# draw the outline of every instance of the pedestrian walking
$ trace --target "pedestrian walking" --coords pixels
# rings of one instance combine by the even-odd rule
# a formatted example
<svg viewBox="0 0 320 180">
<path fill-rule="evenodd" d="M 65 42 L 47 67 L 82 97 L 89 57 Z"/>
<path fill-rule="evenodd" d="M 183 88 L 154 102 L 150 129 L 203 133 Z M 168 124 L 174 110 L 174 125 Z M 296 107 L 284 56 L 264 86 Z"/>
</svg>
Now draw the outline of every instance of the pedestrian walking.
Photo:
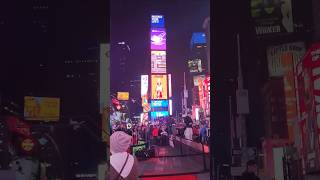
<svg viewBox="0 0 320 180">
<path fill-rule="evenodd" d="M 192 127 L 193 123 L 192 119 L 188 116 L 187 115 L 184 119 L 186 126 L 186 128 L 184 134 L 185 138 L 192 141 L 193 139 L 193 132 Z"/>
</svg>

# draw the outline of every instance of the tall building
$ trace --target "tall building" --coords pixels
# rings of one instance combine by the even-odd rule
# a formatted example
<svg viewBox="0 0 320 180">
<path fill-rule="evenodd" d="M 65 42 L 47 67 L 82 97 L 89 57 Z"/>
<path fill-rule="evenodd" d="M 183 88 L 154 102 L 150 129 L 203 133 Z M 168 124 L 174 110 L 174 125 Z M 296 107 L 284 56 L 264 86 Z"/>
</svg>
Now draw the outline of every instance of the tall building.
<svg viewBox="0 0 320 180">
<path fill-rule="evenodd" d="M 110 67 L 113 67 L 110 69 L 111 77 L 111 90 L 110 88 L 111 94 L 115 94 L 119 91 L 123 91 L 127 92 L 129 88 L 129 81 L 130 81 L 128 76 L 125 76 L 125 74 L 128 74 L 128 70 L 130 70 L 130 67 L 128 67 L 128 61 L 130 53 L 130 46 L 125 42 L 117 42 L 117 44 L 112 44 L 111 47 L 111 57 L 112 61 L 110 61 Z"/>
<path fill-rule="evenodd" d="M 90 47 L 90 48 L 78 50 L 82 54 L 70 56 L 65 58 L 61 65 L 60 74 L 61 79 L 60 80 L 61 86 L 60 90 L 62 101 L 62 113 L 70 114 L 74 115 L 85 114 L 96 114 L 99 110 L 98 105 L 99 107 L 99 60 L 99 47 Z"/>
<path fill-rule="evenodd" d="M 208 17 L 204 20 L 203 27 L 204 31 L 205 29 L 206 41 L 206 45 L 207 45 L 206 50 L 207 58 L 206 56 L 207 60 L 207 66 L 208 74 L 210 74 L 210 40 L 211 42 L 210 37 L 210 17 Z"/>
</svg>

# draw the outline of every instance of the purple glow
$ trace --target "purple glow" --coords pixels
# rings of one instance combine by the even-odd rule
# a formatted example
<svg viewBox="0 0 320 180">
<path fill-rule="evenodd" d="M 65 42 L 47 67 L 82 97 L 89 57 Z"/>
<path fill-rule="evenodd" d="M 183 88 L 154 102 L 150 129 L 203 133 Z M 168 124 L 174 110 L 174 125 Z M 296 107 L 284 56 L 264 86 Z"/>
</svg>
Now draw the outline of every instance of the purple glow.
<svg viewBox="0 0 320 180">
<path fill-rule="evenodd" d="M 151 50 L 166 50 L 166 32 L 164 28 L 152 28 L 151 31 Z"/>
</svg>

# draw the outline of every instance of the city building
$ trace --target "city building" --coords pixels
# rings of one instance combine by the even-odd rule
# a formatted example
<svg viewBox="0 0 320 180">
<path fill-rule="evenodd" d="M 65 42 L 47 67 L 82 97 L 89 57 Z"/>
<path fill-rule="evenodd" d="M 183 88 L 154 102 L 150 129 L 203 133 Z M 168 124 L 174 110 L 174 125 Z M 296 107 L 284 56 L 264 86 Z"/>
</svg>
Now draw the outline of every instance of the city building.
<svg viewBox="0 0 320 180">
<path fill-rule="evenodd" d="M 110 88 L 111 94 L 116 94 L 118 91 L 127 92 L 129 88 L 129 83 L 130 79 L 126 76 L 123 74 L 127 74 L 130 69 L 130 67 L 128 67 L 128 63 L 130 52 L 130 46 L 125 42 L 118 42 L 115 44 L 111 44 L 111 57 L 112 61 L 110 61 L 110 67 L 112 67 L 110 70 L 111 76 L 111 80 L 110 84 L 111 90 Z"/>
</svg>

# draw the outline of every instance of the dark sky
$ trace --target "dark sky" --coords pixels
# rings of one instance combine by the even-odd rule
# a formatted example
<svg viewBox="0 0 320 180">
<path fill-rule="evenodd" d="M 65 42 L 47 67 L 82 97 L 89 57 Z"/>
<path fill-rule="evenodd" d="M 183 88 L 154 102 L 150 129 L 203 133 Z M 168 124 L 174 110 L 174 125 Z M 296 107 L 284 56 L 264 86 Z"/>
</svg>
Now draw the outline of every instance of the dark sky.
<svg viewBox="0 0 320 180">
<path fill-rule="evenodd" d="M 186 71 L 186 59 L 188 56 L 192 32 L 203 31 L 202 26 L 204 19 L 210 15 L 209 0 L 173 0 L 154 0 L 156 1 L 144 0 L 135 1 L 129 0 L 112 0 L 110 5 L 111 11 L 110 15 L 111 19 L 110 25 L 111 27 L 110 33 L 111 45 L 120 41 L 124 41 L 128 43 L 131 49 L 131 54 L 128 60 L 128 67 L 130 67 L 128 75 L 133 76 L 140 75 L 147 72 L 150 72 L 150 39 L 149 41 L 150 22 L 151 14 L 156 13 L 164 15 L 165 19 L 165 26 L 167 30 L 167 71 L 173 75 L 173 92 L 174 98 L 173 100 L 180 104 L 180 97 L 179 92 L 181 92 L 183 85 L 183 72 Z M 111 48 L 111 57 L 112 55 L 112 46 Z"/>
</svg>

